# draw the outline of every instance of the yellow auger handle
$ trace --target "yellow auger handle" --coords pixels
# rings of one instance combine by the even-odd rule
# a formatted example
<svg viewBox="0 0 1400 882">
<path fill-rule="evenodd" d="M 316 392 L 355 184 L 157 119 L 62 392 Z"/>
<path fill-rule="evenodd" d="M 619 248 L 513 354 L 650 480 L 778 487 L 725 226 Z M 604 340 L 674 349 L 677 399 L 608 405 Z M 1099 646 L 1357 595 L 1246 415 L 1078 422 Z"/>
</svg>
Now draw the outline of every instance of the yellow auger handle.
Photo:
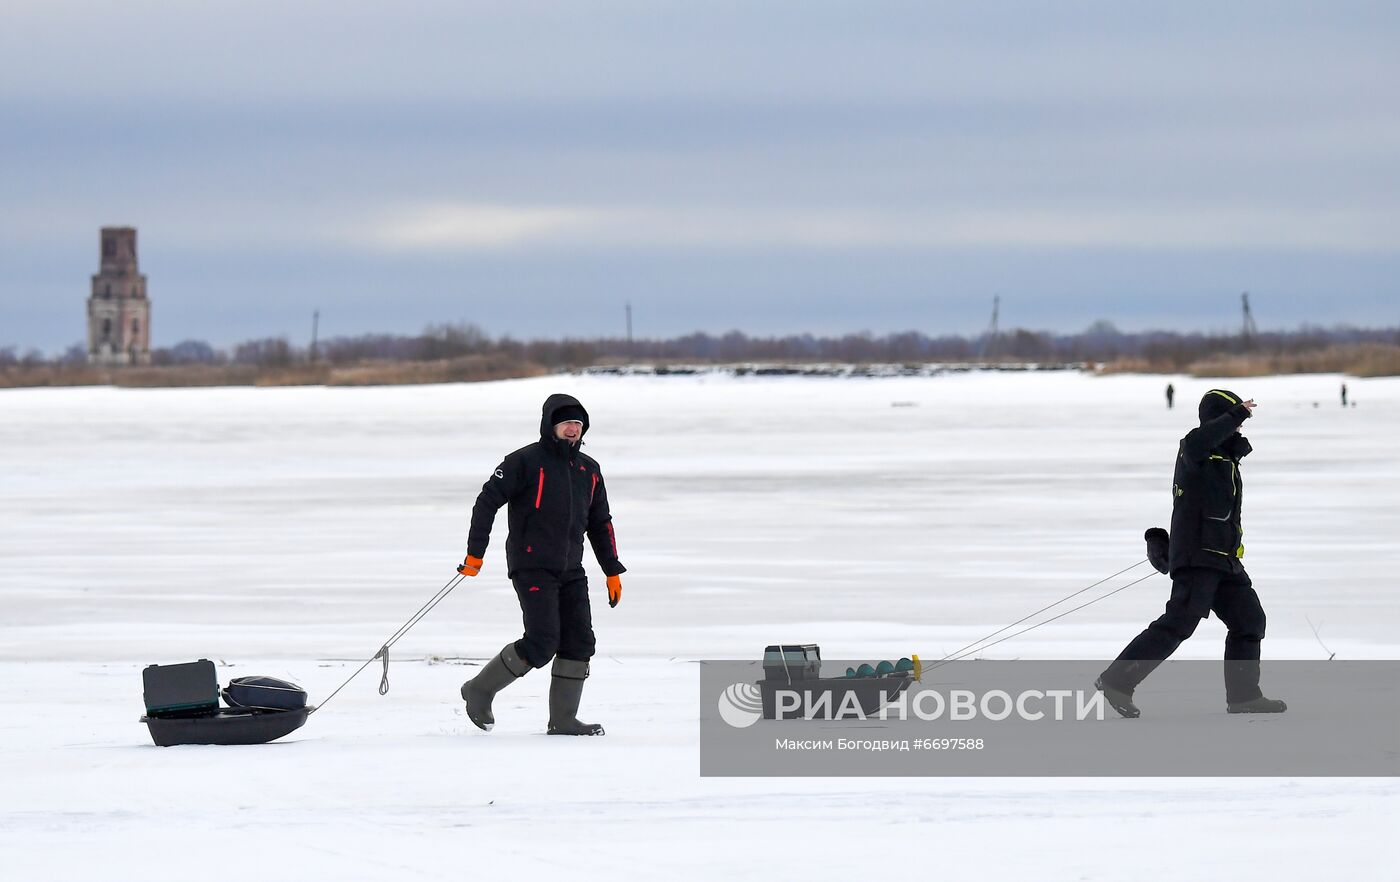
<svg viewBox="0 0 1400 882">
<path fill-rule="evenodd" d="M 918 655 L 914 654 L 911 658 L 914 666 L 913 671 L 915 681 L 921 681 L 922 673 L 922 664 Z"/>
</svg>

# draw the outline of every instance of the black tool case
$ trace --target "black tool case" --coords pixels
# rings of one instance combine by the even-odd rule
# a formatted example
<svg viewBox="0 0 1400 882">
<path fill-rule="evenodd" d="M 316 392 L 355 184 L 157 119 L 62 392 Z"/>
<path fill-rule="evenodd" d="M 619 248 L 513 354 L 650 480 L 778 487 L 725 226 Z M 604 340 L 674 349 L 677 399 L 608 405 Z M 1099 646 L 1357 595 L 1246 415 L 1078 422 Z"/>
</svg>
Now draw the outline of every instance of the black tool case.
<svg viewBox="0 0 1400 882">
<path fill-rule="evenodd" d="M 196 662 L 168 665 L 150 665 L 143 670 L 144 701 L 147 714 L 158 716 L 195 715 L 217 711 L 219 707 L 219 686 L 213 661 L 202 659 Z"/>
</svg>

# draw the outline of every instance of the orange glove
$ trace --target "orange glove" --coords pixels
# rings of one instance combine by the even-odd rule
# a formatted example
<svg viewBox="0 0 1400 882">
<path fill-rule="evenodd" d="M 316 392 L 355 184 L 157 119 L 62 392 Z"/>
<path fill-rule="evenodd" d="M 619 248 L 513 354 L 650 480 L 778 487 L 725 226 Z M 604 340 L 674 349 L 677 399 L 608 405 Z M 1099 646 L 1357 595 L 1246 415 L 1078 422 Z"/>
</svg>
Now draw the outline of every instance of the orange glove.
<svg viewBox="0 0 1400 882">
<path fill-rule="evenodd" d="M 480 570 L 484 563 L 483 559 L 468 554 L 463 564 L 456 569 L 460 575 L 473 577 L 479 574 Z"/>
<path fill-rule="evenodd" d="M 622 588 L 620 576 L 615 575 L 607 577 L 607 589 L 610 608 L 615 608 L 620 601 L 622 592 Z"/>
</svg>

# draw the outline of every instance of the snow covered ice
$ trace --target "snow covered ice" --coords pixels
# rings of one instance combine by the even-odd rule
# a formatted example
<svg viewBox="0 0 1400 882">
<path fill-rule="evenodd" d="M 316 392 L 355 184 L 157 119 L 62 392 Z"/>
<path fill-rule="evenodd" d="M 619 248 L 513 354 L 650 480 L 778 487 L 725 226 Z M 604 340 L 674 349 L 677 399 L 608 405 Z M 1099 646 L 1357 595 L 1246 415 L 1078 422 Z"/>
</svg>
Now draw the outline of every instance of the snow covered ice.
<svg viewBox="0 0 1400 882">
<path fill-rule="evenodd" d="M 567 878 L 852 878 L 890 871 L 985 879 L 1371 879 L 1389 862 L 1400 787 L 1393 779 L 703 779 L 698 776 L 696 659 L 758 657 L 767 642 L 819 642 L 828 658 L 936 658 L 1143 557 L 1142 530 L 1169 521 L 1171 460 L 1200 394 L 1217 383 L 1257 399 L 1245 502 L 1247 563 L 1270 616 L 1265 658 L 1325 658 L 1311 625 L 1339 659 L 1396 658 L 1400 612 L 1393 575 L 1400 567 L 1400 380 L 1346 380 L 1358 407 L 1341 409 L 1335 374 L 1225 380 L 1062 373 L 971 374 L 881 379 L 566 376 L 487 384 L 353 389 L 10 390 L 0 393 L 1 582 L 0 840 L 7 879 L 244 879 L 255 866 L 277 878 L 342 880 L 495 877 L 544 872 Z M 466 720 L 456 688 L 521 627 L 504 568 L 502 514 L 481 577 L 468 581 L 394 648 L 389 696 L 376 694 L 377 662 L 294 735 L 266 746 L 154 748 L 140 723 L 142 667 L 211 657 L 222 678 L 261 673 L 297 681 L 319 702 L 450 576 L 462 555 L 472 499 L 501 456 L 536 436 L 539 404 L 554 390 L 578 395 L 594 417 L 587 448 L 604 466 L 626 575 L 622 605 L 609 611 L 590 557 L 599 652 L 579 717 L 607 725 L 606 739 L 545 738 L 547 671 L 532 674 L 497 697 L 495 731 L 481 734 Z M 1169 583 L 1160 575 L 1063 620 L 986 651 L 989 658 L 1109 658 L 1161 609 Z M 1224 630 L 1210 618 L 1177 657 L 1218 658 Z M 1177 384 L 1177 409 L 1165 409 L 1166 382 Z"/>
</svg>

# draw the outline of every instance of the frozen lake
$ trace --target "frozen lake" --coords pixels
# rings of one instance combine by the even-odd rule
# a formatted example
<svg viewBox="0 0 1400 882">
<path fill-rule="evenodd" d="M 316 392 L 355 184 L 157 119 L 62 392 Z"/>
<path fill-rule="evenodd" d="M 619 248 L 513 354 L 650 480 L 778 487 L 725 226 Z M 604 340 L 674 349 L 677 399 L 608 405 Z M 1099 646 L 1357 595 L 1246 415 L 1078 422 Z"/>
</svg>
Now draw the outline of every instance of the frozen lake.
<svg viewBox="0 0 1400 882">
<path fill-rule="evenodd" d="M 1219 384 L 1259 401 L 1244 469 L 1247 564 L 1270 616 L 1266 658 L 1326 658 L 1312 627 L 1338 659 L 1397 658 L 1400 605 L 1392 575 L 1400 568 L 1400 380 L 1346 380 L 1357 408 L 1340 408 L 1337 375 L 1225 380 L 1057 374 L 957 374 L 928 378 L 557 377 L 487 384 L 365 389 L 19 390 L 1 392 L 0 689 L 10 713 L 0 727 L 0 770 L 6 782 L 0 837 L 13 878 L 42 879 L 245 877 L 247 861 L 226 857 L 235 838 L 306 879 L 458 878 L 471 872 L 548 871 L 579 878 L 793 877 L 847 878 L 875 867 L 991 878 L 1162 879 L 1365 877 L 1388 855 L 1400 786 L 1388 779 L 699 779 L 695 659 L 757 657 L 767 642 L 819 642 L 828 658 L 938 657 L 1143 558 L 1142 530 L 1169 522 L 1172 458 L 1203 391 Z M 261 748 L 153 748 L 140 724 L 142 666 L 211 657 L 223 678 L 256 672 L 295 679 L 321 700 L 449 577 L 462 556 L 471 501 L 502 455 L 536 437 L 540 402 L 555 390 L 578 395 L 593 416 L 587 447 L 607 476 L 621 558 L 629 568 L 619 608 L 594 600 L 599 652 L 580 716 L 607 724 L 607 739 L 548 739 L 542 733 L 548 676 L 536 673 L 502 694 L 489 737 L 466 722 L 456 686 L 520 629 L 518 607 L 504 573 L 502 515 L 481 577 L 465 583 L 396 647 L 390 695 L 376 695 L 377 665 L 286 741 Z M 1065 619 L 987 650 L 986 658 L 1108 658 L 1159 611 L 1169 584 L 1159 575 Z M 1208 620 L 1178 657 L 1218 658 L 1224 629 Z M 817 860 L 783 849 L 792 840 L 833 843 Z M 1177 384 L 1178 409 L 1163 406 L 1167 379 Z"/>
</svg>

